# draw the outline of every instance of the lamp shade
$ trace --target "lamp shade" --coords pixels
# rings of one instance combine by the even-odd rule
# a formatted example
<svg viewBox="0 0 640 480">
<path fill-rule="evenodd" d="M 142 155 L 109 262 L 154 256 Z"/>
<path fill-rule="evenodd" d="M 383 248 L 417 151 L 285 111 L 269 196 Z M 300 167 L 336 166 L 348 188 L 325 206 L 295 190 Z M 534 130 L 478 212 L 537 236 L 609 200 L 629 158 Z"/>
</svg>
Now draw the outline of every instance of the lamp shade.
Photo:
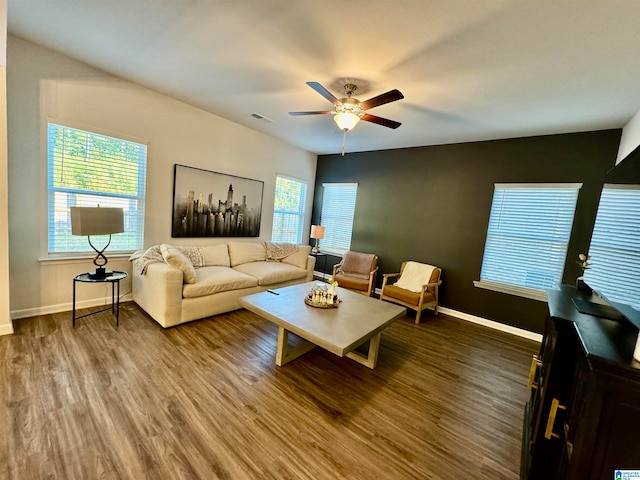
<svg viewBox="0 0 640 480">
<path fill-rule="evenodd" d="M 360 120 L 360 116 L 353 113 L 347 112 L 342 113 L 338 113 L 334 116 L 334 120 L 338 126 L 342 130 L 351 130 Z"/>
<path fill-rule="evenodd" d="M 317 239 L 323 239 L 324 237 L 325 231 L 325 227 L 323 226 L 316 225 L 312 225 L 311 230 L 310 238 Z"/>
<path fill-rule="evenodd" d="M 85 236 L 98 235 L 103 235 L 124 232 L 124 213 L 122 208 L 86 207 L 70 207 L 71 214 L 72 234 Z"/>
</svg>

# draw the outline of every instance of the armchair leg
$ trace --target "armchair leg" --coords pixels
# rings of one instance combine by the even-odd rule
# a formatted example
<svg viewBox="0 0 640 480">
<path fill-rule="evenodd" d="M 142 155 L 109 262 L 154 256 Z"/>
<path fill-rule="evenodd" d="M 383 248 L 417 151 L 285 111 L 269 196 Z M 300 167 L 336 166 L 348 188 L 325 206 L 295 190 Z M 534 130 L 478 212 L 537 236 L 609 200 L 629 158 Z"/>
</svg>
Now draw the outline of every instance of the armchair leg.
<svg viewBox="0 0 640 480">
<path fill-rule="evenodd" d="M 420 309 L 419 308 L 416 312 L 416 315 L 415 324 L 419 324 L 420 322 L 420 318 L 422 310 Z"/>
</svg>

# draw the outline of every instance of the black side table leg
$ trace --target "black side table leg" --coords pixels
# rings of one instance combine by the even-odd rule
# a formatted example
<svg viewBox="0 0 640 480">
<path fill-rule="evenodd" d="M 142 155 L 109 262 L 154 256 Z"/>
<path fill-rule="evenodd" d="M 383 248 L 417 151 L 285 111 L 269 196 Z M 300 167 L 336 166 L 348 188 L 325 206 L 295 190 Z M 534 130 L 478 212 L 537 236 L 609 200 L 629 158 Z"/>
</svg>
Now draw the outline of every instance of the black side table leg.
<svg viewBox="0 0 640 480">
<path fill-rule="evenodd" d="M 111 311 L 113 315 L 115 313 L 114 308 L 115 310 L 115 295 L 114 297 L 115 289 L 115 283 L 117 282 L 111 282 L 112 288 L 112 302 Z"/>
<path fill-rule="evenodd" d="M 115 315 L 116 317 L 116 325 L 118 328 L 119 324 L 119 319 L 120 289 L 120 280 L 118 280 L 114 283 L 117 283 L 117 296 L 116 301 L 117 303 Z M 112 304 L 113 306 L 113 301 Z"/>
<path fill-rule="evenodd" d="M 75 329 L 76 311 L 76 281 L 74 278 L 73 283 L 73 299 L 72 318 L 72 325 Z"/>
</svg>

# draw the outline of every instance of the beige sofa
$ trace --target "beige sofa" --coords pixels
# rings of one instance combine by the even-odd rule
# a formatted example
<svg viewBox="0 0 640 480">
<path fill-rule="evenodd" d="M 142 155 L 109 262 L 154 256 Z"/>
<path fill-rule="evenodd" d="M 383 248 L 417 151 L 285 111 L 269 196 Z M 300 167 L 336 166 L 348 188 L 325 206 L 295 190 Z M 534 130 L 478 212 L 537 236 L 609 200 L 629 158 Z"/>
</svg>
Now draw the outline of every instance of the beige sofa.
<svg viewBox="0 0 640 480">
<path fill-rule="evenodd" d="M 190 248 L 197 251 L 196 259 L 190 255 L 185 255 L 180 247 L 162 244 L 162 258 L 158 261 L 145 265 L 144 273 L 133 267 L 132 292 L 134 301 L 164 328 L 242 308 L 238 300 L 243 296 L 275 288 L 311 281 L 316 259 L 309 255 L 311 247 L 300 245 L 295 247 L 288 245 L 288 252 L 294 251 L 285 256 L 281 251 L 278 256 L 264 242 L 230 242 L 206 247 Z"/>
</svg>

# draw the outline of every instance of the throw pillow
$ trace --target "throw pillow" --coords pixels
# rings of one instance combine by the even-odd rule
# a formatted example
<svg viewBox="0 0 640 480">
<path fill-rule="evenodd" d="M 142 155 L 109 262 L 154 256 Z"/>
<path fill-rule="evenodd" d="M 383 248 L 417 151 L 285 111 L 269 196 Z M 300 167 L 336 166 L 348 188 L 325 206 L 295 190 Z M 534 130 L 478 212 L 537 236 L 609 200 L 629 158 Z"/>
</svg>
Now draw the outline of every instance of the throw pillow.
<svg viewBox="0 0 640 480">
<path fill-rule="evenodd" d="M 279 261 L 291 254 L 292 254 L 298 251 L 298 246 L 294 244 L 290 243 L 286 243 L 264 242 L 266 254 L 266 261 Z"/>
<path fill-rule="evenodd" d="M 282 263 L 286 263 L 297 267 L 303 269 L 307 268 L 308 255 L 309 256 L 311 249 L 311 245 L 298 245 L 298 251 L 289 255 L 285 257 L 281 260 Z"/>
<path fill-rule="evenodd" d="M 183 273 L 183 278 L 185 283 L 192 284 L 196 282 L 197 276 L 194 266 L 188 258 L 177 248 L 168 244 L 162 244 L 160 248 L 164 261 L 172 267 L 180 269 Z"/>
</svg>

